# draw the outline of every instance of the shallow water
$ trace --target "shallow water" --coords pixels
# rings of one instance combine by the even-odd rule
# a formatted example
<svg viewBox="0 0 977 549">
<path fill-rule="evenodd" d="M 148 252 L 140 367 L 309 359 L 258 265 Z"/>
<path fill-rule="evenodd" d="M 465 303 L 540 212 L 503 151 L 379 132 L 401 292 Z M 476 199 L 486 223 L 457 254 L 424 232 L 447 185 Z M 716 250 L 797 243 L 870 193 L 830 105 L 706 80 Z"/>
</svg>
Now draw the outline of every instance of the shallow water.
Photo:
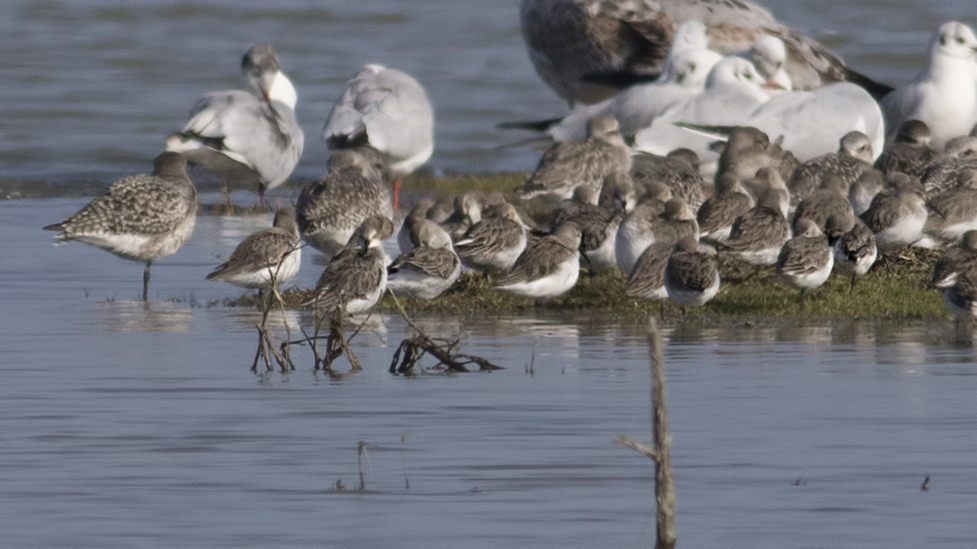
<svg viewBox="0 0 977 549">
<path fill-rule="evenodd" d="M 319 137 L 326 117 L 343 84 L 366 62 L 380 62 L 409 72 L 427 87 L 436 111 L 436 151 L 430 165 L 436 170 L 471 172 L 529 170 L 535 165 L 539 153 L 524 147 L 502 148 L 528 135 L 494 128 L 501 121 L 541 119 L 565 114 L 566 106 L 537 77 L 527 57 L 518 24 L 518 1 L 468 2 L 432 0 L 313 3 L 305 0 L 287 0 L 270 5 L 254 2 L 71 2 L 55 0 L 14 0 L 0 5 L 0 45 L 6 53 L 0 63 L 0 104 L 6 105 L 0 128 L 2 177 L 50 181 L 111 181 L 121 175 L 148 170 L 152 158 L 161 150 L 166 135 L 179 129 L 198 97 L 206 91 L 238 87 L 240 55 L 259 40 L 274 44 L 299 94 L 297 113 L 306 135 L 306 152 L 293 178 L 315 178 L 324 171 L 326 150 Z M 977 6 L 961 0 L 837 1 L 778 1 L 763 2 L 780 20 L 825 41 L 853 67 L 883 81 L 898 84 L 911 80 L 922 62 L 929 36 L 946 19 L 977 23 Z"/>
<path fill-rule="evenodd" d="M 486 3 L 374 0 L 321 7 L 296 0 L 275 11 L 256 3 L 171 4 L 137 8 L 119 3 L 11 2 L 0 7 L 3 118 L 0 178 L 43 180 L 54 199 L 1 200 L 0 357 L 0 530 L 10 546 L 356 545 L 361 546 L 646 546 L 654 542 L 653 466 L 646 458 L 611 443 L 618 433 L 649 440 L 649 364 L 643 328 L 609 317 L 574 314 L 417 319 L 431 335 L 463 339 L 462 349 L 506 368 L 489 374 L 394 376 L 386 371 L 407 326 L 400 317 L 378 313 L 353 343 L 365 370 L 340 380 L 314 373 L 308 349 L 296 348 L 298 371 L 254 376 L 249 371 L 256 345 L 255 311 L 223 305 L 242 291 L 204 278 L 246 234 L 268 225 L 271 216 L 201 217 L 187 246 L 154 266 L 149 306 L 139 302 L 142 266 L 75 242 L 56 247 L 41 227 L 74 213 L 99 188 L 120 175 L 143 171 L 200 92 L 235 85 L 241 51 L 256 40 L 274 42 L 298 87 L 308 150 L 296 177 L 315 177 L 326 155 L 317 135 L 333 98 L 362 63 L 379 60 L 412 72 L 427 84 L 439 113 L 435 169 L 469 171 L 529 169 L 537 157 L 531 150 L 494 148 L 517 137 L 492 129 L 497 121 L 558 115 L 564 107 L 534 75 L 522 47 L 515 0 Z M 666 319 L 668 390 L 681 545 L 695 547 L 972 546 L 977 542 L 977 437 L 977 357 L 971 333 L 948 322 L 708 320 Z M 974 22 L 975 8 L 968 2 L 851 2 L 768 2 L 779 18 L 828 39 L 854 66 L 892 83 L 912 77 L 928 32 L 950 17 Z M 308 252 L 294 284 L 310 288 L 323 269 Z M 358 491 L 357 444 L 367 442 L 363 491 Z M 293 330 L 312 322 L 304 311 L 288 317 Z"/>
<path fill-rule="evenodd" d="M 395 348 L 408 330 L 399 317 L 379 313 L 353 343 L 365 369 L 337 381 L 313 372 L 309 349 L 295 348 L 298 371 L 254 376 L 248 371 L 254 354 L 256 312 L 219 304 L 241 292 L 203 278 L 245 233 L 268 222 L 266 215 L 243 219 L 200 216 L 194 238 L 177 254 L 154 265 L 150 305 L 139 303 L 141 266 L 75 242 L 56 247 L 39 227 L 77 209 L 85 199 L 0 201 L 6 275 L 0 282 L 0 348 L 4 349 L 0 390 L 0 515 L 7 544 L 84 546 L 179 545 L 545 546 L 648 545 L 654 540 L 653 466 L 647 459 L 610 442 L 618 433 L 649 441 L 649 373 L 643 328 L 611 318 L 565 314 L 417 319 L 429 334 L 463 341 L 463 350 L 502 365 L 502 371 L 450 376 L 433 370 L 411 378 L 386 373 Z M 972 336 L 947 322 L 786 322 L 666 318 L 668 388 L 680 542 L 689 546 L 972 546 L 977 539 L 976 504 L 977 370 Z M 310 287 L 321 269 L 307 253 L 297 284 Z M 358 491 L 357 447 L 365 441 L 364 491 Z M 307 312 L 290 313 L 290 326 L 311 326 Z M 930 491 L 919 489 L 928 474 Z"/>
</svg>

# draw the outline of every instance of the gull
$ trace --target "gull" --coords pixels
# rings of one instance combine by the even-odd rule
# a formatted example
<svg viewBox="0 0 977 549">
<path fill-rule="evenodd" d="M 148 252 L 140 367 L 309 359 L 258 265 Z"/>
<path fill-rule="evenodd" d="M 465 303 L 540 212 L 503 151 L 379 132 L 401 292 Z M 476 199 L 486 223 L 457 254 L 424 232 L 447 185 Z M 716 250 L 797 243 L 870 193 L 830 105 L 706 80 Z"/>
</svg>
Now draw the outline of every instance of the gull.
<svg viewBox="0 0 977 549">
<path fill-rule="evenodd" d="M 837 152 L 826 154 L 806 161 L 797 168 L 788 183 L 792 204 L 797 205 L 831 178 L 841 183 L 843 193 L 847 193 L 852 183 L 866 171 L 871 169 L 874 158 L 872 143 L 863 132 L 853 131 L 844 135 L 839 142 Z"/>
<path fill-rule="evenodd" d="M 325 124 L 322 136 L 330 149 L 337 150 L 352 147 L 369 146 L 384 154 L 394 175 L 399 176 L 411 173 L 426 162 L 432 154 L 434 145 L 433 136 L 434 119 L 432 106 L 423 86 L 407 73 L 378 64 L 367 64 L 347 83 L 342 95 L 337 99 Z"/>
<path fill-rule="evenodd" d="M 238 244 L 228 260 L 207 275 L 206 279 L 223 281 L 241 288 L 267 290 L 279 286 L 290 280 L 298 273 L 301 263 L 301 249 L 299 245 L 299 233 L 294 209 L 289 207 L 277 209 L 271 228 L 260 230 L 250 235 Z"/>
<path fill-rule="evenodd" d="M 809 219 L 801 219 L 795 225 L 795 236 L 786 242 L 779 253 L 776 264 L 776 271 L 779 278 L 789 286 L 801 290 L 802 296 L 806 290 L 815 289 L 823 285 L 831 273 L 834 262 L 834 256 L 825 236 L 815 223 Z"/>
<path fill-rule="evenodd" d="M 186 172 L 187 160 L 179 153 L 165 152 L 156 157 L 152 174 L 128 176 L 114 182 L 106 192 L 60 223 L 45 226 L 44 230 L 61 231 L 55 238 L 57 244 L 75 240 L 100 248 L 124 259 L 145 263 L 142 297 L 147 302 L 151 266 L 155 261 L 173 254 L 188 241 L 195 226 L 197 202 L 197 191 Z"/>
<path fill-rule="evenodd" d="M 168 137 L 165 149 L 183 154 L 189 162 L 199 165 L 222 179 L 226 205 L 230 203 L 230 184 L 237 183 L 256 186 L 260 201 L 263 206 L 265 190 L 278 187 L 289 177 L 301 157 L 304 146 L 304 135 L 295 117 L 297 95 L 291 82 L 281 71 L 277 53 L 270 45 L 257 45 L 248 50 L 242 61 L 242 69 L 248 89 L 209 92 L 203 96 L 190 113 L 190 118 L 183 130 Z"/>
<path fill-rule="evenodd" d="M 561 97 L 569 102 L 593 103 L 607 98 L 624 86 L 654 78 L 662 69 L 673 33 L 682 21 L 695 18 L 708 28 L 710 47 L 724 54 L 731 54 L 745 50 L 762 34 L 776 36 L 784 41 L 788 52 L 787 70 L 796 88 L 807 89 L 846 79 L 854 80 L 869 86 L 878 85 L 844 66 L 843 62 L 816 41 L 781 24 L 766 10 L 747 1 L 693 0 L 522 0 L 520 11 L 521 28 L 530 59 L 541 79 Z"/>
<path fill-rule="evenodd" d="M 960 22 L 952 21 L 943 24 L 930 40 L 927 62 L 913 81 L 897 89 L 883 99 L 881 104 L 885 112 L 887 125 L 890 129 L 889 141 L 893 140 L 903 122 L 915 119 L 923 122 L 930 128 L 932 145 L 941 149 L 947 141 L 955 136 L 967 134 L 977 121 L 977 85 L 975 81 L 975 66 L 977 62 L 977 40 L 972 29 Z"/>
<path fill-rule="evenodd" d="M 685 237 L 676 244 L 666 266 L 664 277 L 664 283 L 667 295 L 674 302 L 682 307 L 703 305 L 712 299 L 717 293 L 720 286 L 720 277 L 716 257 L 711 254 L 700 251 L 698 241 L 691 237 Z"/>
<path fill-rule="evenodd" d="M 511 268 L 497 280 L 496 287 L 525 297 L 542 298 L 554 297 L 566 292 L 574 286 L 579 276 L 579 251 L 581 239 L 581 229 L 574 222 L 568 221 L 559 226 L 552 234 L 544 237 L 532 246 L 525 249 Z"/>
<path fill-rule="evenodd" d="M 390 192 L 382 181 L 381 161 L 376 152 L 368 148 L 335 151 L 327 163 L 328 171 L 320 180 L 305 187 L 298 198 L 296 209 L 299 227 L 306 242 L 330 258 L 346 245 L 363 221 L 371 216 L 381 216 L 392 219 L 393 213 Z"/>
<path fill-rule="evenodd" d="M 460 277 L 461 263 L 453 248 L 451 239 L 447 232 L 431 220 L 421 219 L 415 222 L 414 227 L 416 242 L 414 246 L 394 260 L 388 268 L 387 286 L 395 295 L 421 299 L 433 299 L 445 291 Z"/>
<path fill-rule="evenodd" d="M 874 164 L 874 168 L 887 175 L 894 172 L 901 172 L 911 176 L 922 178 L 928 165 L 937 159 L 939 152 L 932 145 L 932 134 L 927 124 L 919 120 L 912 119 L 903 122 L 898 128 L 893 141 L 888 144 Z"/>
<path fill-rule="evenodd" d="M 597 115 L 588 122 L 587 140 L 583 142 L 563 142 L 555 144 L 542 156 L 534 173 L 525 184 L 522 193 L 523 200 L 529 200 L 538 196 L 553 196 L 563 200 L 571 198 L 575 188 L 580 185 L 589 185 L 599 192 L 605 178 L 613 172 L 631 170 L 631 152 L 620 134 L 618 120 L 605 115 Z"/>
<path fill-rule="evenodd" d="M 349 241 L 329 262 L 317 282 L 312 298 L 303 305 L 311 306 L 328 317 L 339 311 L 352 315 L 368 311 L 378 302 L 386 287 L 388 278 L 386 265 L 388 260 L 382 246 L 382 241 L 393 236 L 393 224 L 389 219 L 382 216 L 370 216 L 363 221 Z"/>
</svg>

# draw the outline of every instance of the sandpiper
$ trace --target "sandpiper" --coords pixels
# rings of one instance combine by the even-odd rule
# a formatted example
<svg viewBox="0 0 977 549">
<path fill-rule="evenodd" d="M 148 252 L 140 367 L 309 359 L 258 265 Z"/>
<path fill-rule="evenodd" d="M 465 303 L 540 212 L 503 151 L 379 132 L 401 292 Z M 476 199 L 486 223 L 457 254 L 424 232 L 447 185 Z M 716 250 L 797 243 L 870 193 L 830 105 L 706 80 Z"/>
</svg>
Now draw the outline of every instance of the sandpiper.
<svg viewBox="0 0 977 549">
<path fill-rule="evenodd" d="M 431 220 L 421 219 L 414 224 L 414 231 L 416 239 L 415 245 L 395 259 L 388 268 L 388 287 L 395 295 L 421 299 L 433 299 L 449 288 L 460 277 L 461 263 L 453 248 L 451 239 L 447 232 Z"/>
<path fill-rule="evenodd" d="M 610 116 L 598 115 L 588 121 L 587 139 L 583 142 L 563 142 L 555 144 L 542 156 L 534 173 L 525 184 L 522 193 L 522 199 L 529 200 L 538 196 L 552 196 L 562 199 L 570 199 L 576 186 L 585 185 L 593 187 L 598 192 L 608 174 L 618 171 L 628 172 L 631 167 L 631 152 L 620 133 L 618 121 Z"/>
<path fill-rule="evenodd" d="M 932 278 L 929 286 L 933 288 L 945 289 L 955 285 L 961 272 L 972 271 L 977 268 L 977 230 L 972 230 L 964 233 L 959 243 L 948 248 L 944 254 L 935 264 Z"/>
<path fill-rule="evenodd" d="M 766 190 L 758 199 L 755 207 L 737 219 L 731 228 L 729 238 L 718 248 L 730 252 L 734 257 L 759 267 L 775 264 L 783 245 L 790 237 L 790 226 L 780 209 L 780 198 L 774 190 Z"/>
<path fill-rule="evenodd" d="M 872 168 L 872 163 L 874 158 L 872 144 L 868 136 L 858 131 L 853 131 L 846 134 L 840 139 L 838 152 L 820 156 L 803 163 L 795 171 L 788 183 L 792 205 L 796 205 L 821 187 L 826 180 L 835 179 L 842 183 L 842 192 L 847 193 L 850 185 L 866 171 Z"/>
<path fill-rule="evenodd" d="M 898 129 L 894 141 L 885 148 L 882 154 L 875 162 L 874 168 L 886 175 L 895 172 L 900 172 L 917 177 L 922 178 L 926 169 L 937 157 L 939 153 L 932 145 L 932 135 L 926 123 L 920 120 L 912 119 L 902 123 Z"/>
<path fill-rule="evenodd" d="M 684 199 L 694 211 L 699 208 L 703 200 L 704 181 L 700 172 L 698 155 L 692 150 L 685 148 L 681 148 L 669 152 L 665 157 L 660 157 L 647 153 L 639 153 L 634 156 L 631 174 L 637 187 L 643 187 L 647 181 L 661 182 L 671 190 L 673 196 Z"/>
<path fill-rule="evenodd" d="M 653 200 L 641 200 L 632 212 L 626 216 L 621 223 L 615 238 L 615 256 L 618 267 L 625 273 L 630 273 L 638 259 L 647 247 L 655 242 L 663 242 L 674 243 L 687 236 L 698 239 L 698 225 L 692 212 L 682 198 L 672 198 L 666 202 L 660 215 L 655 215 L 657 206 Z"/>
<path fill-rule="evenodd" d="M 920 239 L 928 215 L 923 196 L 924 192 L 919 180 L 900 173 L 894 173 L 887 180 L 887 187 L 874 198 L 869 208 L 860 217 L 875 235 L 877 246 L 880 252 L 886 252 L 909 246 Z"/>
<path fill-rule="evenodd" d="M 883 189 L 885 177 L 881 171 L 873 169 L 865 172 L 855 181 L 851 184 L 848 194 L 848 198 L 853 210 L 854 214 L 859 216 L 869 208 L 874 197 Z"/>
<path fill-rule="evenodd" d="M 406 215 L 397 234 L 397 241 L 401 254 L 406 253 L 418 245 L 418 240 L 417 229 L 420 221 L 428 219 L 428 214 L 435 204 L 435 200 L 430 198 L 421 198 L 411 209 L 407 216 Z"/>
<path fill-rule="evenodd" d="M 299 245 L 299 233 L 294 209 L 290 207 L 277 209 L 273 222 L 273 227 L 261 230 L 250 235 L 237 246 L 228 260 L 208 275 L 206 279 L 223 281 L 242 288 L 264 290 L 279 286 L 290 280 L 298 273 L 301 263 L 301 249 Z"/>
<path fill-rule="evenodd" d="M 711 300 L 717 293 L 720 286 L 720 277 L 715 255 L 699 251 L 698 243 L 694 238 L 686 237 L 677 243 L 669 259 L 665 270 L 664 281 L 667 294 L 670 299 L 681 307 L 690 306 L 701 306 Z"/>
<path fill-rule="evenodd" d="M 851 275 L 851 287 L 855 284 L 856 277 L 865 275 L 874 264 L 878 256 L 878 252 L 874 234 L 860 218 L 852 216 L 829 218 L 827 225 L 826 232 L 830 240 L 834 238 L 834 244 L 832 250 L 834 258 L 834 268 L 841 273 Z"/>
<path fill-rule="evenodd" d="M 579 226 L 572 222 L 564 222 L 551 234 L 541 239 L 532 247 L 528 247 L 519 257 L 511 269 L 501 276 L 496 283 L 497 288 L 523 296 L 537 298 L 546 298 L 558 296 L 572 288 L 578 279 L 580 267 L 579 252 L 581 233 Z"/>
<path fill-rule="evenodd" d="M 462 239 L 455 242 L 455 250 L 468 267 L 492 274 L 510 269 L 526 248 L 527 239 L 526 231 L 514 206 L 506 202 L 497 206 L 497 215 L 487 216 L 470 228 Z"/>
<path fill-rule="evenodd" d="M 241 67 L 249 90 L 234 90 L 211 92 L 204 95 L 191 112 L 190 119 L 181 131 L 168 137 L 166 145 L 167 150 L 181 153 L 192 163 L 199 165 L 222 179 L 226 204 L 230 204 L 230 185 L 236 183 L 255 185 L 262 205 L 265 190 L 281 185 L 293 171 L 304 150 L 304 135 L 294 114 L 297 96 L 294 86 L 281 71 L 277 53 L 270 45 L 255 45 L 244 56 Z"/>
<path fill-rule="evenodd" d="M 658 242 L 649 246 L 641 255 L 628 277 L 626 288 L 626 295 L 652 300 L 662 300 L 668 298 L 664 280 L 666 267 L 675 247 L 674 243 L 666 242 Z"/>
<path fill-rule="evenodd" d="M 388 259 L 382 247 L 382 241 L 393 236 L 394 225 L 388 218 L 381 216 L 370 216 L 363 221 L 349 241 L 329 262 L 318 281 L 312 299 L 306 302 L 306 306 L 311 305 L 319 312 L 329 317 L 339 310 L 352 315 L 367 311 L 375 305 L 386 288 L 388 278 L 386 266 Z"/>
<path fill-rule="evenodd" d="M 830 275 L 834 262 L 834 256 L 826 238 L 818 226 L 811 219 L 800 219 L 795 225 L 795 236 L 786 242 L 781 250 L 776 263 L 776 271 L 780 279 L 787 284 L 803 292 L 820 287 Z"/>
<path fill-rule="evenodd" d="M 392 219 L 393 213 L 390 192 L 382 180 L 381 169 L 382 161 L 375 151 L 365 148 L 338 150 L 328 160 L 328 171 L 318 182 L 310 184 L 303 189 L 297 201 L 297 215 L 299 227 L 306 242 L 330 258 L 346 245 L 363 220 L 371 216 L 381 216 Z"/>
<path fill-rule="evenodd" d="M 61 231 L 55 238 L 57 243 L 75 240 L 103 249 L 121 258 L 145 263 L 142 299 L 147 302 L 151 266 L 153 262 L 173 254 L 189 240 L 196 221 L 197 195 L 196 189 L 186 172 L 187 160 L 179 153 L 165 152 L 156 157 L 152 175 L 143 174 L 125 177 L 113 183 L 109 189 L 78 212 L 60 223 L 46 226 L 44 230 Z"/>
<path fill-rule="evenodd" d="M 946 242 L 955 242 L 968 230 L 977 229 L 977 170 L 962 170 L 958 175 L 957 185 L 927 200 L 928 215 L 923 231 L 927 234 L 939 240 Z"/>
<path fill-rule="evenodd" d="M 697 221 L 699 225 L 701 240 L 713 243 L 723 243 L 729 236 L 731 228 L 736 219 L 750 210 L 756 204 L 753 198 L 747 191 L 738 178 L 731 174 L 724 174 L 717 177 L 715 185 L 716 191 L 714 195 L 702 203 L 697 213 Z"/>
<path fill-rule="evenodd" d="M 565 202 L 554 214 L 552 226 L 557 227 L 568 221 L 574 222 L 581 229 L 581 251 L 587 259 L 588 265 L 592 273 L 616 268 L 615 249 L 615 238 L 621 222 L 625 214 L 623 208 L 606 207 L 595 204 L 596 198 L 591 187 L 582 184 L 575 192 L 573 200 Z"/>
<path fill-rule="evenodd" d="M 812 220 L 819 230 L 824 231 L 828 220 L 833 217 L 850 217 L 854 215 L 852 207 L 846 195 L 848 190 L 841 178 L 832 175 L 829 179 L 825 180 L 821 188 L 817 189 L 798 204 L 793 216 L 793 225 L 796 231 L 800 220 L 805 219 Z"/>
</svg>

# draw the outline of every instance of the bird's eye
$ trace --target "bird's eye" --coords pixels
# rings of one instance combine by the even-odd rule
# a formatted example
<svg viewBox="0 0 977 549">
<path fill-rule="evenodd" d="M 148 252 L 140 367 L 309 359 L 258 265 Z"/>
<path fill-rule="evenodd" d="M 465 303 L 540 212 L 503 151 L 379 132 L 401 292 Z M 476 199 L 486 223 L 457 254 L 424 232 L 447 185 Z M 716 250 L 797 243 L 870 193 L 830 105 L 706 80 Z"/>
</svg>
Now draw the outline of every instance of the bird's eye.
<svg viewBox="0 0 977 549">
<path fill-rule="evenodd" d="M 963 45 L 965 42 L 964 38 L 960 37 L 957 37 L 956 40 L 957 43 L 961 45 Z"/>
<path fill-rule="evenodd" d="M 690 71 L 693 72 L 696 70 L 696 65 L 695 63 L 691 63 L 689 67 Z"/>
</svg>

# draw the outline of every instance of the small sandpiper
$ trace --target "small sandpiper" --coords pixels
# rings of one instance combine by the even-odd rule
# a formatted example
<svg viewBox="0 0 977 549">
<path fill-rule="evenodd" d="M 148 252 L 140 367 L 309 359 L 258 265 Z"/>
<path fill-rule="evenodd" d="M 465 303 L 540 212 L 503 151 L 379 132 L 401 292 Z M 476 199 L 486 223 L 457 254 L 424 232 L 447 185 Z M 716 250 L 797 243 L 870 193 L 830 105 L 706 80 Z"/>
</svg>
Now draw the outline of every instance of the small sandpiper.
<svg viewBox="0 0 977 549">
<path fill-rule="evenodd" d="M 720 286 L 720 277 L 716 257 L 711 254 L 699 251 L 698 241 L 691 237 L 685 237 L 677 243 L 665 269 L 664 283 L 668 297 L 681 307 L 703 305 L 712 299 L 717 293 Z"/>
<path fill-rule="evenodd" d="M 456 252 L 467 266 L 490 274 L 501 272 L 510 269 L 527 246 L 526 230 L 514 206 L 506 202 L 497 206 L 495 215 L 485 217 L 479 222 L 471 226 L 463 238 L 455 243 Z"/>
<path fill-rule="evenodd" d="M 280 286 L 290 280 L 298 273 L 301 263 L 301 249 L 299 245 L 299 233 L 294 209 L 289 207 L 277 209 L 271 228 L 263 229 L 248 236 L 236 247 L 229 259 L 205 277 L 209 280 L 223 281 L 242 288 L 265 290 Z"/>
<path fill-rule="evenodd" d="M 880 252 L 892 251 L 909 246 L 923 237 L 922 231 L 928 215 L 923 196 L 923 188 L 919 181 L 901 173 L 895 173 L 888 177 L 887 187 L 874 198 L 869 208 L 860 217 L 875 234 L 877 246 Z"/>
<path fill-rule="evenodd" d="M 528 248 L 523 252 L 510 270 L 500 277 L 496 283 L 496 287 L 525 297 L 542 298 L 555 297 L 571 289 L 577 281 L 580 269 L 579 252 L 581 233 L 579 226 L 572 222 L 565 222 L 551 234 L 542 238 L 533 246 Z"/>
<path fill-rule="evenodd" d="M 719 248 L 730 252 L 734 257 L 759 267 L 775 264 L 783 245 L 790 237 L 790 226 L 780 210 L 781 200 L 775 190 L 769 189 L 758 197 L 756 206 L 735 221 L 730 231 L 730 236 Z"/>
<path fill-rule="evenodd" d="M 156 157 L 152 175 L 143 174 L 125 177 L 117 181 L 102 195 L 95 199 L 81 210 L 60 223 L 47 226 L 43 230 L 61 231 L 56 237 L 56 243 L 75 240 L 101 248 L 121 258 L 145 263 L 142 299 L 147 302 L 151 266 L 153 262 L 173 254 L 188 241 L 193 231 L 196 219 L 197 199 L 196 189 L 186 172 L 187 160 L 179 153 L 165 152 Z"/>
<path fill-rule="evenodd" d="M 802 218 L 795 225 L 795 236 L 785 243 L 777 259 L 776 270 L 780 279 L 788 285 L 801 291 L 802 295 L 805 291 L 817 288 L 824 284 L 831 273 L 834 262 L 834 256 L 826 238 L 815 222 L 809 219 Z"/>
<path fill-rule="evenodd" d="M 413 228 L 416 239 L 416 245 L 395 259 L 388 268 L 388 287 L 395 295 L 419 299 L 433 299 L 445 291 L 459 278 L 461 270 L 461 262 L 454 250 L 449 234 L 434 222 L 426 219 L 416 220 Z"/>
</svg>

